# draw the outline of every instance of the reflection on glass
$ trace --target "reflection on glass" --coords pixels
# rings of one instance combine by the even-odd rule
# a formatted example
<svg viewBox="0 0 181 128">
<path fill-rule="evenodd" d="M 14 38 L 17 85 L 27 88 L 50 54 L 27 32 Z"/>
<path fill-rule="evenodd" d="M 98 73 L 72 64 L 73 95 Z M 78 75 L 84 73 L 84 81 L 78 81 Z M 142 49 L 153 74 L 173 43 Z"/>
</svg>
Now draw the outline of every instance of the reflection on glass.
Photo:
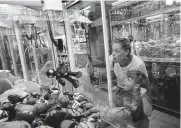
<svg viewBox="0 0 181 128">
<path fill-rule="evenodd" d="M 180 95 L 179 97 L 180 89 L 180 80 L 178 79 L 180 76 L 180 42 L 181 44 L 180 37 L 180 0 L 167 0 L 165 1 L 142 1 L 132 2 L 126 7 L 122 7 L 111 10 L 111 19 L 112 37 L 112 41 L 118 37 L 127 37 L 131 39 L 131 43 L 132 47 L 132 53 L 137 55 L 141 57 L 145 62 L 149 78 L 152 97 L 153 103 L 160 106 L 179 112 L 179 105 Z M 130 17 L 123 16 L 126 8 L 131 7 L 132 12 Z"/>
<path fill-rule="evenodd" d="M 165 52 L 164 50 L 165 58 L 178 58 L 179 60 L 180 56 L 180 41 L 181 43 L 180 38 L 180 15 L 179 17 L 180 13 L 178 12 L 173 12 L 165 14 L 164 15 L 164 29 L 165 27 L 164 36 L 164 46 Z"/>
</svg>

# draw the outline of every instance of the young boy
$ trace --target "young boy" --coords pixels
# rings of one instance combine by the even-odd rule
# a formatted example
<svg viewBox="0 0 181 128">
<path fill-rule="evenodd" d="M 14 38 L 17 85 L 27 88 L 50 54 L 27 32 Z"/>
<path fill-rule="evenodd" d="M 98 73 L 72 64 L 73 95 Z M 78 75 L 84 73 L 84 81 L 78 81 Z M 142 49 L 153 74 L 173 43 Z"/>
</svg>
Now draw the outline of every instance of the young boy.
<svg viewBox="0 0 181 128">
<path fill-rule="evenodd" d="M 116 108 L 110 109 L 108 111 L 106 115 L 107 115 L 107 118 L 109 121 L 109 117 L 108 115 L 112 115 L 113 117 L 118 118 L 122 120 L 125 120 L 133 126 L 137 128 L 149 128 L 149 122 L 148 117 L 144 114 L 142 100 L 143 97 L 148 99 L 148 100 L 151 105 L 151 101 L 149 97 L 149 91 L 147 77 L 141 72 L 136 70 L 132 70 L 127 72 L 127 77 L 124 81 L 124 87 L 122 88 L 117 88 L 119 89 L 115 92 L 113 92 L 113 102 Z M 145 88 L 148 91 L 142 97 L 140 89 Z"/>
</svg>

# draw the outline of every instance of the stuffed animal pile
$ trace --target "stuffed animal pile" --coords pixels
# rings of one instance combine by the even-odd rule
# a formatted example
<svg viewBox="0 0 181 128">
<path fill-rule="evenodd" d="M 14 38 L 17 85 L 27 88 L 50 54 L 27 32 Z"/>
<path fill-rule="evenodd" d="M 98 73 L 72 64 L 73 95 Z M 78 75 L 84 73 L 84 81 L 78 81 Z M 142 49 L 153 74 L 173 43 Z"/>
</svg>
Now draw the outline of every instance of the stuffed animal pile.
<svg viewBox="0 0 181 128">
<path fill-rule="evenodd" d="M 62 92 L 60 93 L 58 89 L 54 87 L 55 88 L 48 89 L 43 93 L 40 95 L 36 93 L 27 93 L 27 95 L 23 96 L 23 97 L 16 94 L 9 95 L 5 100 L 1 101 L 0 108 L 0 128 L 13 128 L 11 127 L 18 128 L 98 128 L 98 122 L 100 122 L 99 115 L 100 115 L 99 110 L 98 108 L 97 108 L 82 95 L 78 93 L 76 94 L 71 94 L 67 91 Z"/>
</svg>

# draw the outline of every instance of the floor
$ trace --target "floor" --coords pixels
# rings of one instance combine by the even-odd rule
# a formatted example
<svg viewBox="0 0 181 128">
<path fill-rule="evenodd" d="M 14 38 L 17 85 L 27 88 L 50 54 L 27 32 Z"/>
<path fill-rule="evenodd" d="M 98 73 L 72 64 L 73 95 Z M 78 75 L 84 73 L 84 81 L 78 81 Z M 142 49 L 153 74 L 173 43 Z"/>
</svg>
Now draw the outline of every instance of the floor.
<svg viewBox="0 0 181 128">
<path fill-rule="evenodd" d="M 151 117 L 149 118 L 150 120 L 150 128 L 180 128 L 180 119 L 169 115 L 165 113 L 155 110 L 154 110 Z"/>
</svg>

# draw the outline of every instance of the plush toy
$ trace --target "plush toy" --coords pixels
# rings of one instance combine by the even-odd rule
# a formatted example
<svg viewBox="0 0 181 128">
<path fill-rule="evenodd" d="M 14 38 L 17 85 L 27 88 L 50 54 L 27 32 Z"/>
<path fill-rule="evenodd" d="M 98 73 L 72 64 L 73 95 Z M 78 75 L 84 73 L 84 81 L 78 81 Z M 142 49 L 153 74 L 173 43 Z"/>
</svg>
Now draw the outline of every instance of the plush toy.
<svg viewBox="0 0 181 128">
<path fill-rule="evenodd" d="M 14 84 L 15 80 L 19 79 L 15 76 L 11 74 L 9 70 L 0 70 L 0 78 L 3 79 L 1 78 L 6 78 L 7 80 L 11 82 L 11 84 Z"/>
<path fill-rule="evenodd" d="M 0 95 L 6 91 L 10 89 L 12 89 L 13 85 L 12 84 L 8 79 L 4 78 L 0 78 Z"/>
<path fill-rule="evenodd" d="M 24 121 L 13 121 L 11 122 L 0 122 L 0 128 L 31 128 L 30 124 L 28 122 Z"/>
<path fill-rule="evenodd" d="M 15 114 L 15 119 L 18 120 L 22 120 L 26 121 L 30 123 L 32 123 L 35 118 L 35 107 L 33 105 L 21 104 L 17 104 L 15 108 L 16 113 Z"/>
</svg>

